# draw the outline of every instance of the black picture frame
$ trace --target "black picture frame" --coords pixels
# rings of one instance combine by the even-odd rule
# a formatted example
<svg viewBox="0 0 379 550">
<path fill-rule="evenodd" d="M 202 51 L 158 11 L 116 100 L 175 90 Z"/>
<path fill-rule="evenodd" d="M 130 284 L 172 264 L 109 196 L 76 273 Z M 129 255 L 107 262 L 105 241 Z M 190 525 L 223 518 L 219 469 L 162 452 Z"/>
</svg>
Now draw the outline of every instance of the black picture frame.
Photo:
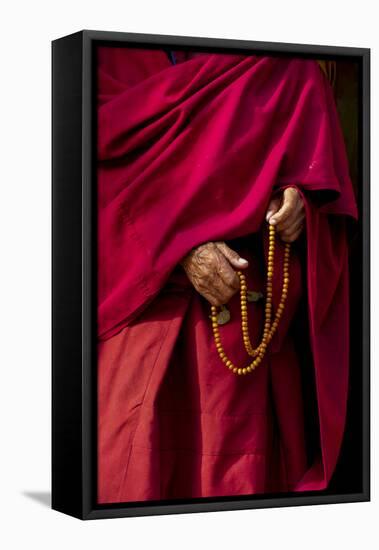
<svg viewBox="0 0 379 550">
<path fill-rule="evenodd" d="M 85 30 L 56 40 L 52 44 L 52 205 L 53 223 L 52 280 L 52 508 L 81 519 L 88 519 L 288 506 L 365 501 L 370 499 L 370 274 L 370 49 L 358 48 L 155 35 Z M 360 201 L 362 262 L 360 298 L 362 322 L 360 395 L 357 400 L 361 407 L 359 414 L 359 466 L 357 489 L 350 493 L 325 491 L 309 493 L 264 495 L 183 501 L 167 501 L 102 505 L 96 504 L 96 256 L 96 197 L 94 182 L 96 171 L 96 123 L 94 93 L 95 77 L 94 50 L 99 43 L 163 47 L 210 49 L 219 51 L 350 59 L 357 60 L 360 70 L 360 117 L 359 164 L 362 184 Z"/>
</svg>

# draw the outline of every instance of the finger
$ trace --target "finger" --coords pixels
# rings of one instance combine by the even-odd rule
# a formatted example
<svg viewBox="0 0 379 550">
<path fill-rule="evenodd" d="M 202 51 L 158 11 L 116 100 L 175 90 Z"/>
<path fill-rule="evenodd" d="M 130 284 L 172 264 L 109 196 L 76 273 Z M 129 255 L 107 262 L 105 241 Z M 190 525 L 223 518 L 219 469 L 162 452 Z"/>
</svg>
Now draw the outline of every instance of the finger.
<svg viewBox="0 0 379 550">
<path fill-rule="evenodd" d="M 229 291 L 224 292 L 220 292 L 216 289 L 214 287 L 212 292 L 208 290 L 206 291 L 200 292 L 212 305 L 219 306 L 227 304 L 233 294 Z"/>
<path fill-rule="evenodd" d="M 277 225 L 281 223 L 287 219 L 293 212 L 296 206 L 298 199 L 298 194 L 295 188 L 288 188 L 284 190 L 282 204 L 278 212 L 271 217 L 269 223 L 273 225 Z"/>
<path fill-rule="evenodd" d="M 236 272 L 230 264 L 228 260 L 224 257 L 221 252 L 218 261 L 219 261 L 218 266 L 218 274 L 221 279 L 226 286 L 234 293 L 236 291 L 240 288 L 240 281 L 238 276 Z"/>
<path fill-rule="evenodd" d="M 236 292 L 238 288 L 232 287 L 225 283 L 220 274 L 216 274 L 211 291 L 217 298 L 221 300 L 221 303 L 226 303 Z"/>
<path fill-rule="evenodd" d="M 223 305 L 223 302 L 221 298 L 215 295 L 208 291 L 200 292 L 200 294 L 212 305 L 217 307 Z"/>
<path fill-rule="evenodd" d="M 211 278 L 213 279 L 207 283 L 201 282 L 201 284 L 197 284 L 195 287 L 197 291 L 213 305 L 219 306 L 225 303 L 224 298 L 224 294 L 219 291 L 220 285 L 215 282 L 215 278 Z"/>
<path fill-rule="evenodd" d="M 280 208 L 281 200 L 281 196 L 277 196 L 273 198 L 270 201 L 266 214 L 266 221 L 268 222 L 273 214 L 275 214 Z"/>
<path fill-rule="evenodd" d="M 236 289 L 228 286 L 223 280 L 220 275 L 221 268 L 220 266 L 223 261 L 226 264 L 228 269 L 232 269 L 225 258 L 218 251 L 218 255 L 214 260 L 212 270 L 208 275 L 196 283 L 196 290 L 210 301 L 211 301 L 212 305 L 220 305 L 226 303 L 231 296 L 236 292 Z"/>
<path fill-rule="evenodd" d="M 303 226 L 302 224 L 299 228 L 294 231 L 279 235 L 284 242 L 291 243 L 297 240 L 300 236 L 303 230 Z"/>
<path fill-rule="evenodd" d="M 292 233 L 297 230 L 304 224 L 305 214 L 301 213 L 296 216 L 296 217 L 292 219 L 291 223 L 285 223 L 281 228 L 277 227 L 279 234 Z"/>
<path fill-rule="evenodd" d="M 238 269 L 242 268 L 243 269 L 247 268 L 249 264 L 247 260 L 239 256 L 237 252 L 233 250 L 224 242 L 215 242 L 216 246 L 221 253 L 225 256 L 230 263 L 232 265 Z"/>
<path fill-rule="evenodd" d="M 296 208 L 292 214 L 286 219 L 282 222 L 277 224 L 276 227 L 278 232 L 289 230 L 296 226 L 300 225 L 303 221 L 305 217 L 305 213 L 301 207 L 300 208 Z"/>
<path fill-rule="evenodd" d="M 280 231 L 280 233 L 285 233 L 289 234 L 293 233 L 298 230 L 298 229 L 304 225 L 304 222 L 305 216 L 301 216 L 301 217 L 296 218 L 294 222 L 283 230 L 284 231 Z"/>
</svg>

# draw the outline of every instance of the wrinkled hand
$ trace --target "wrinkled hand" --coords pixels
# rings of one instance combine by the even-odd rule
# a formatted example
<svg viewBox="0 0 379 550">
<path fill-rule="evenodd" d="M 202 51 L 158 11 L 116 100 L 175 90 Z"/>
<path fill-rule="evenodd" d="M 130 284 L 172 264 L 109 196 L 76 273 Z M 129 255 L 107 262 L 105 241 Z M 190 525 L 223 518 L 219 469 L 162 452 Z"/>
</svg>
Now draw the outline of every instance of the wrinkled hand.
<svg viewBox="0 0 379 550">
<path fill-rule="evenodd" d="M 219 306 L 227 303 L 230 299 L 240 288 L 240 282 L 236 272 L 237 271 L 248 267 L 248 262 L 231 249 L 223 242 L 209 242 L 199 246 L 191 251 L 181 262 L 181 264 L 185 271 L 189 279 L 197 291 L 213 305 Z"/>
<path fill-rule="evenodd" d="M 284 190 L 284 192 L 272 198 L 269 204 L 265 219 L 271 224 L 275 225 L 279 234 L 283 241 L 291 243 L 298 239 L 303 229 L 305 214 L 304 204 L 300 194 L 294 187 L 289 187 Z"/>
</svg>

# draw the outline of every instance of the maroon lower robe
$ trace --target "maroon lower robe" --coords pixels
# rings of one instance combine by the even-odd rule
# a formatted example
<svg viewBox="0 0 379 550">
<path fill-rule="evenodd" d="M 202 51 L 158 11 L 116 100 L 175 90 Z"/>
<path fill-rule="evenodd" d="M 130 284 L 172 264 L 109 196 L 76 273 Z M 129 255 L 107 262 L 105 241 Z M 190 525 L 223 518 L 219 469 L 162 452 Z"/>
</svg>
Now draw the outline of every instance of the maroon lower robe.
<svg viewBox="0 0 379 550">
<path fill-rule="evenodd" d="M 321 490 L 327 487 L 337 462 L 345 424 L 349 353 L 348 255 L 346 237 L 346 217 L 357 217 L 342 136 L 330 86 L 316 62 L 308 60 L 203 53 L 181 56 L 181 62 L 173 67 L 164 51 L 103 47 L 98 49 L 98 329 L 98 503 L 252 494 L 281 491 Z M 194 247 L 207 241 L 224 240 L 250 262 L 246 274 L 249 289 L 264 292 L 267 239 L 264 217 L 272 193 L 289 185 L 297 187 L 306 205 L 306 229 L 299 242 L 292 245 L 289 292 L 283 316 L 263 361 L 251 375 L 235 376 L 220 361 L 212 336 L 209 305 L 192 287 L 178 261 Z M 250 362 L 242 343 L 238 293 L 230 300 L 231 321 L 220 329 L 225 351 L 239 367 Z M 249 304 L 249 329 L 254 345 L 260 340 L 265 300 Z M 280 300 L 283 244 L 277 240 L 273 297 L 274 310 Z M 308 407 L 307 387 L 315 386 L 315 407 Z M 312 433 L 307 433 L 310 414 L 314 416 Z"/>
</svg>

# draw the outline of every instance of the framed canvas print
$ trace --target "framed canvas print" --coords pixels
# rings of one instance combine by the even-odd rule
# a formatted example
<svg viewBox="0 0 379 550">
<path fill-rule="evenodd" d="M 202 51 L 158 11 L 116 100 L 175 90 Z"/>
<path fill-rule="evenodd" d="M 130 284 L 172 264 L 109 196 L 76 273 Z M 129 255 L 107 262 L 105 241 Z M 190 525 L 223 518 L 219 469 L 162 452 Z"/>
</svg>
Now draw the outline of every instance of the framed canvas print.
<svg viewBox="0 0 379 550">
<path fill-rule="evenodd" d="M 53 397 L 52 508 L 84 519 L 358 501 L 369 500 L 369 49 L 85 31 L 53 41 Z"/>
</svg>

